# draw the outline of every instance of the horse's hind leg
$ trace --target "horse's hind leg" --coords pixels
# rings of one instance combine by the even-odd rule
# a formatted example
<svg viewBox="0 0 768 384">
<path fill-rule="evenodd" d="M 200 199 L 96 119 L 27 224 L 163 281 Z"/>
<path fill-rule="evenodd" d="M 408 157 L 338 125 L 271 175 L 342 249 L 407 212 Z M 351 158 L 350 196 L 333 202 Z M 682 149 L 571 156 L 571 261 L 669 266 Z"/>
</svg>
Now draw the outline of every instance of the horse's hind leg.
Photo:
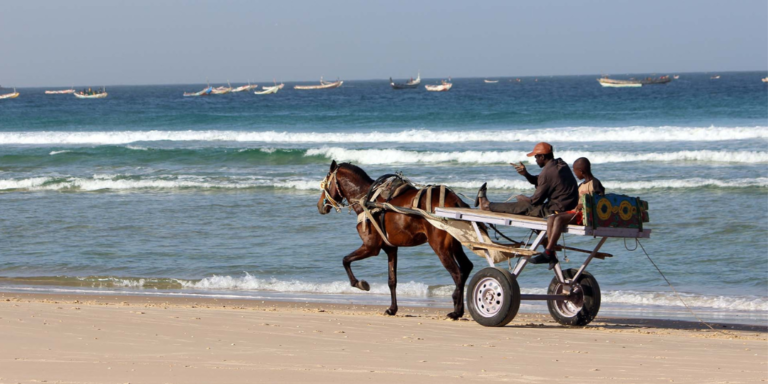
<svg viewBox="0 0 768 384">
<path fill-rule="evenodd" d="M 443 265 L 450 274 L 454 281 L 456 287 L 452 296 L 454 304 L 454 311 L 446 315 L 450 318 L 455 320 L 461 318 L 464 313 L 464 287 L 467 279 L 473 267 L 473 265 L 461 248 L 461 244 L 451 236 L 445 232 L 440 230 L 435 230 L 429 237 L 429 244 L 437 254 Z"/>
<path fill-rule="evenodd" d="M 461 274 L 460 282 L 456 285 L 459 292 L 459 298 L 461 306 L 461 311 L 459 317 L 463 316 L 464 310 L 464 301 L 463 303 L 465 285 L 469 277 L 474 266 L 465 253 L 460 242 L 454 239 L 452 248 L 454 257 L 458 263 Z"/>
<path fill-rule="evenodd" d="M 391 305 L 385 312 L 386 315 L 395 315 L 398 310 L 396 294 L 397 278 L 397 248 L 392 248 L 388 247 L 384 249 L 387 254 L 388 258 L 388 283 L 391 295 Z"/>
<path fill-rule="evenodd" d="M 355 261 L 378 255 L 380 250 L 379 248 L 373 249 L 365 244 L 364 243 L 361 247 L 343 258 L 343 265 L 349 278 L 351 286 L 352 286 L 365 291 L 370 291 L 370 285 L 364 280 L 358 280 L 354 275 L 351 269 L 351 263 Z"/>
</svg>

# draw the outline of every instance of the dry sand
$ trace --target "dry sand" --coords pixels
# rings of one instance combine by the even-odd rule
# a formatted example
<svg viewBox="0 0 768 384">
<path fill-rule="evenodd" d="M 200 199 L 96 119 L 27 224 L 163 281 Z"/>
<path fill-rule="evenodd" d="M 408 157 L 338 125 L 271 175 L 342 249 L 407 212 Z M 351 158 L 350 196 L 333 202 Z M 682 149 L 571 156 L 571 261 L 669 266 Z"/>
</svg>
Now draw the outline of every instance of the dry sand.
<svg viewBox="0 0 768 384">
<path fill-rule="evenodd" d="M 756 383 L 768 381 L 768 328 L 749 326 L 718 327 L 728 333 L 715 333 L 694 323 L 651 320 L 600 318 L 587 328 L 565 328 L 553 323 L 547 315 L 520 315 L 505 328 L 485 328 L 468 319 L 453 321 L 443 319 L 445 309 L 402 308 L 397 317 L 381 316 L 384 307 L 226 300 L 206 300 L 108 296 L 0 294 L 0 383 L 335 383 L 350 382 L 429 383 L 506 382 L 535 383 L 671 383 Z"/>
</svg>

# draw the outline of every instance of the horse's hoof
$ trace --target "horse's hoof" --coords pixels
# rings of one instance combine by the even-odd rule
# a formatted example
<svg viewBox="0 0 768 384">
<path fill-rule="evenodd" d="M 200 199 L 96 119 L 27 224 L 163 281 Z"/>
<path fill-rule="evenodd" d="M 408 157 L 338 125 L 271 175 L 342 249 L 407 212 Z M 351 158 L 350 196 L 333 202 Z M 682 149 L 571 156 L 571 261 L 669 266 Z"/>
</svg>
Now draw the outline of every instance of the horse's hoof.
<svg viewBox="0 0 768 384">
<path fill-rule="evenodd" d="M 359 280 L 355 286 L 356 287 L 361 290 L 366 291 L 370 291 L 370 285 L 364 280 L 360 281 Z"/>
<path fill-rule="evenodd" d="M 397 311 L 396 309 L 394 310 L 390 308 L 384 311 L 385 315 L 392 316 L 396 315 Z"/>
<path fill-rule="evenodd" d="M 453 320 L 457 320 L 461 318 L 463 316 L 459 314 L 456 313 L 456 312 L 452 312 L 448 314 L 447 313 L 447 317 Z"/>
</svg>

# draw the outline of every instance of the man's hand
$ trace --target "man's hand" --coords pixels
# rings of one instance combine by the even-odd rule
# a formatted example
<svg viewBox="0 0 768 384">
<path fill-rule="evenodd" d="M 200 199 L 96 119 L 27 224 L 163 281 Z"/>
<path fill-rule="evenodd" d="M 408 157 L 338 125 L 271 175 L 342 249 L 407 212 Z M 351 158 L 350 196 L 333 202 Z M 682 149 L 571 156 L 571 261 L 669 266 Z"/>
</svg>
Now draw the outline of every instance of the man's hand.
<svg viewBox="0 0 768 384">
<path fill-rule="evenodd" d="M 525 166 L 524 166 L 522 162 L 518 162 L 520 163 L 510 163 L 516 170 L 519 174 L 524 176 L 528 173 Z"/>
<path fill-rule="evenodd" d="M 532 198 L 523 195 L 519 195 L 515 197 L 518 202 L 525 202 L 530 204 L 532 200 L 530 199 Z"/>
</svg>

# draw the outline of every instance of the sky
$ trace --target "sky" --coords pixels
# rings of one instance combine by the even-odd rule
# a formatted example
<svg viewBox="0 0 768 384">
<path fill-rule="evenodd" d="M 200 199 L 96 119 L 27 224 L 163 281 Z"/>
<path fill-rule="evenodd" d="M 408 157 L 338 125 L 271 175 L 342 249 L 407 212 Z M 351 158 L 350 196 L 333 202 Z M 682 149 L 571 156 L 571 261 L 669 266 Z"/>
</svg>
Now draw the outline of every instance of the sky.
<svg viewBox="0 0 768 384">
<path fill-rule="evenodd" d="M 768 0 L 712 1 L 708 0 L 580 1 L 452 1 L 375 1 L 181 1 L 175 0 L 153 1 L 59 1 L 3 1 L 0 5 L 0 83 L 3 87 L 93 85 L 183 84 L 212 82 L 318 81 L 320 77 L 346 80 L 408 78 L 420 71 L 424 78 L 465 77 L 507 77 L 593 74 L 714 72 L 768 70 Z"/>
</svg>

